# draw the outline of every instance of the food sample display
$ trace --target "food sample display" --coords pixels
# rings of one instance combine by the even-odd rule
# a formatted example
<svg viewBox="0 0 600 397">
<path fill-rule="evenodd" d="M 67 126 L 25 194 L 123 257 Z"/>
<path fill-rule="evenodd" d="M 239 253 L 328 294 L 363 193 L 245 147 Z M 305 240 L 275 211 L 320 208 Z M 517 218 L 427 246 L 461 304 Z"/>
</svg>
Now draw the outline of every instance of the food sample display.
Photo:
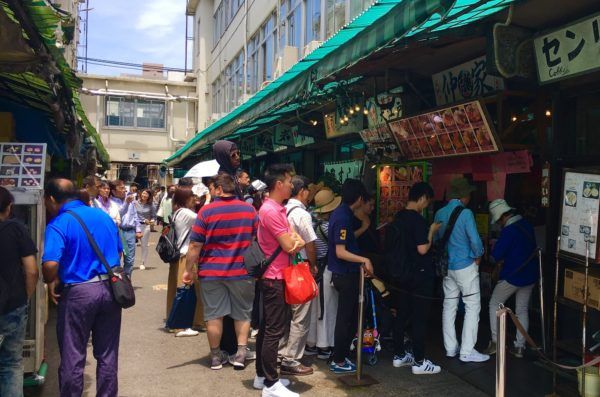
<svg viewBox="0 0 600 397">
<path fill-rule="evenodd" d="M 0 186 L 10 187 L 43 188 L 44 182 L 44 178 L 46 151 L 46 144 L 40 143 L 0 143 Z"/>
</svg>

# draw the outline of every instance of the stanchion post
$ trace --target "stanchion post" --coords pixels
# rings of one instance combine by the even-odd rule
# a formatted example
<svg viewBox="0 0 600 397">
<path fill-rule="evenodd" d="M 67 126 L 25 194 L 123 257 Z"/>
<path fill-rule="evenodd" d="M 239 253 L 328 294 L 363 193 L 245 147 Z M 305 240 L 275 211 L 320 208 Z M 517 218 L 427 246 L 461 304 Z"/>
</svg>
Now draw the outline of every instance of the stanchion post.
<svg viewBox="0 0 600 397">
<path fill-rule="evenodd" d="M 496 363 L 496 390 L 495 397 L 505 397 L 505 388 L 506 380 L 505 376 L 506 368 L 506 318 L 508 309 L 501 304 L 499 308 L 496 312 L 497 322 L 497 340 Z"/>
<path fill-rule="evenodd" d="M 542 351 L 546 354 L 546 328 L 545 313 L 544 290 L 543 262 L 541 249 L 538 249 L 538 254 L 539 272 L 540 276 L 539 281 L 539 288 L 540 310 L 541 329 L 542 339 Z"/>
<path fill-rule="evenodd" d="M 584 285 L 582 324 L 582 365 L 585 365 L 585 360 L 587 339 L 586 335 L 587 331 L 587 306 L 589 287 L 588 283 L 589 269 L 590 242 L 586 240 L 585 274 Z M 582 381 L 581 382 L 581 395 L 584 396 L 586 395 L 585 388 L 586 390 L 586 370 L 584 366 L 581 370 Z"/>
<path fill-rule="evenodd" d="M 553 333 L 552 337 L 553 361 L 555 364 L 557 361 L 557 321 L 558 299 L 559 277 L 559 255 L 561 239 L 560 234 L 557 238 L 555 269 L 554 301 L 553 314 Z M 556 395 L 557 381 L 557 368 L 553 364 L 552 368 L 553 374 L 553 378 L 552 382 L 553 386 L 553 395 Z"/>
<path fill-rule="evenodd" d="M 379 382 L 369 375 L 362 375 L 362 359 L 363 337 L 364 306 L 364 290 L 365 278 L 364 269 L 360 268 L 359 284 L 359 290 L 358 301 L 359 305 L 358 312 L 357 341 L 356 349 L 357 355 L 357 360 L 356 364 L 357 368 L 356 372 L 356 376 L 352 375 L 343 376 L 339 378 L 342 383 L 348 386 L 368 386 L 379 383 Z"/>
</svg>

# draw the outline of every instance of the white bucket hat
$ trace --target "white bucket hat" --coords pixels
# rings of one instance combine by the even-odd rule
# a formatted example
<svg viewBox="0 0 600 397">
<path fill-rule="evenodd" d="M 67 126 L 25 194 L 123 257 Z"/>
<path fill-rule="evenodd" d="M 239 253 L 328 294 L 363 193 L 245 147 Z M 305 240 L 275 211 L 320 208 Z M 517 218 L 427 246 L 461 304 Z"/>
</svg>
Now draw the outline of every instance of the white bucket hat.
<svg viewBox="0 0 600 397">
<path fill-rule="evenodd" d="M 510 211 L 515 209 L 510 207 L 504 199 L 496 199 L 491 202 L 489 206 L 489 211 L 491 215 L 492 219 L 492 223 L 496 223 L 502 216 L 504 214 Z"/>
</svg>

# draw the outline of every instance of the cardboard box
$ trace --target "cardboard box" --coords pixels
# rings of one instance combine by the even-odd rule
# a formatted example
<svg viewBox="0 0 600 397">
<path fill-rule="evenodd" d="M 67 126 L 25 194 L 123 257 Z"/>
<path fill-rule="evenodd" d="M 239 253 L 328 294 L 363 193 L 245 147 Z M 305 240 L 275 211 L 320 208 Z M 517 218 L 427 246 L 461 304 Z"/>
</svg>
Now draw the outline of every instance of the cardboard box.
<svg viewBox="0 0 600 397">
<path fill-rule="evenodd" d="M 564 289 L 563 293 L 564 297 L 579 303 L 583 303 L 585 275 L 584 270 L 565 268 Z M 588 292 L 587 305 L 600 311 L 600 270 L 596 269 L 590 269 L 588 275 Z"/>
</svg>

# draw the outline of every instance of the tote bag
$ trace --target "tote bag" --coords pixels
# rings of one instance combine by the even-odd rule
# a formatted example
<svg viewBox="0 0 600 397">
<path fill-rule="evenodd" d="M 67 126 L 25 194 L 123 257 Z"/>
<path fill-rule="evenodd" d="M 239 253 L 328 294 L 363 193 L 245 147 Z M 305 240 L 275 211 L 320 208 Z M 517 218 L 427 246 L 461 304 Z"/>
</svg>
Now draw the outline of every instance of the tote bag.
<svg viewBox="0 0 600 397">
<path fill-rule="evenodd" d="M 284 269 L 283 273 L 285 285 L 285 299 L 287 304 L 303 304 L 308 302 L 318 296 L 318 286 L 310 270 L 309 262 L 304 261 L 298 254 L 292 263 L 293 264 Z"/>
</svg>

